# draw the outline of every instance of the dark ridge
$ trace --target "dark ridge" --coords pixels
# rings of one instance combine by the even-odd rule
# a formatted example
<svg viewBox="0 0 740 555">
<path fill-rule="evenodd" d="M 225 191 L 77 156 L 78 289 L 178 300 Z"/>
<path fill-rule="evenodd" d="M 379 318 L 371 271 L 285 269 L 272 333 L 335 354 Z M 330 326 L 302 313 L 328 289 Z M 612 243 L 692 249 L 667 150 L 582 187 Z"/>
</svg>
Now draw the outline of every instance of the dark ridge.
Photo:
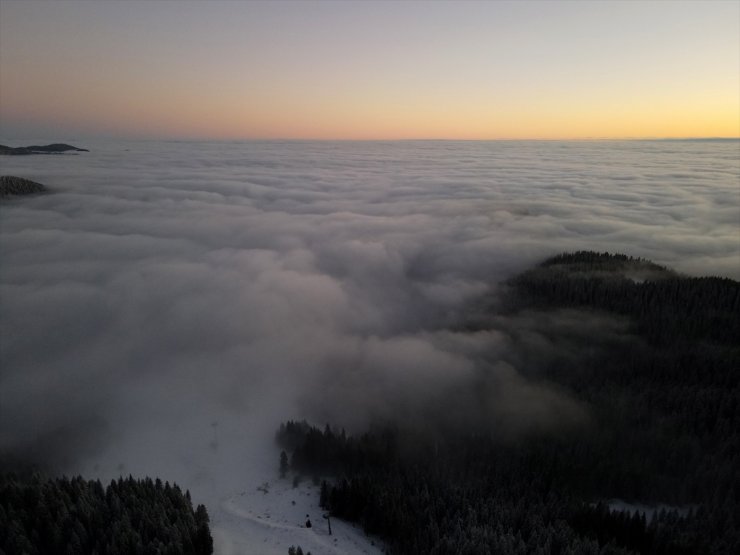
<svg viewBox="0 0 740 555">
<path fill-rule="evenodd" d="M 600 271 L 623 272 L 631 270 L 647 270 L 668 275 L 674 273 L 669 269 L 642 258 L 636 258 L 619 253 L 613 254 L 607 252 L 581 251 L 570 253 L 562 253 L 546 260 L 538 266 L 543 267 L 563 266 L 572 272 L 577 271 Z"/>
<path fill-rule="evenodd" d="M 79 152 L 89 152 L 89 150 L 62 143 L 53 143 L 55 144 L 43 145 L 44 146 L 35 145 L 23 147 L 9 147 L 4 145 L 0 145 L 0 155 L 20 155 L 43 154 L 59 154 L 70 151 Z"/>
<path fill-rule="evenodd" d="M 44 185 L 24 178 L 13 176 L 0 176 L 0 198 L 13 195 L 27 195 L 43 193 L 49 191 Z"/>
<path fill-rule="evenodd" d="M 550 258 L 537 267 L 508 281 L 515 294 L 514 306 L 536 308 L 584 308 L 607 311 L 630 317 L 635 324 L 639 333 L 654 344 L 680 344 L 688 337 L 726 345 L 735 345 L 740 334 L 740 283 L 731 279 L 715 277 L 686 277 L 646 260 L 619 254 L 599 253 L 582 251 Z"/>
</svg>

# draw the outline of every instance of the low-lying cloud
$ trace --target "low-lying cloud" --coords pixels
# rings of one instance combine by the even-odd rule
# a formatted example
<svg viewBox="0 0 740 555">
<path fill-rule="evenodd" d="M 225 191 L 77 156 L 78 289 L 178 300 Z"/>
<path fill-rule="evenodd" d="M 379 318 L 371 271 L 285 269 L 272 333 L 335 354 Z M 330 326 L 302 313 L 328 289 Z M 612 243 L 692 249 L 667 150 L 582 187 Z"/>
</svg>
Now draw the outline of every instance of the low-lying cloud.
<svg viewBox="0 0 740 555">
<path fill-rule="evenodd" d="M 491 318 L 486 331 L 459 331 L 484 302 L 494 304 L 500 281 L 559 251 L 585 249 L 608 250 L 646 257 L 688 273 L 740 276 L 736 143 L 645 142 L 641 143 L 310 143 L 139 143 L 90 143 L 90 154 L 3 159 L 1 172 L 44 182 L 54 194 L 8 201 L 0 209 L 0 454 L 47 464 L 57 470 L 111 476 L 120 472 L 164 475 L 209 496 L 234 484 L 250 466 L 275 465 L 265 447 L 280 419 L 305 417 L 358 430 L 374 419 L 441 420 L 467 426 L 488 422 L 508 432 L 580 420 L 586 410 L 563 393 L 539 383 L 527 370 L 536 358 L 556 349 L 568 352 L 568 337 L 552 341 L 537 318 Z M 580 333 L 579 319 L 562 313 L 563 333 Z M 618 338 L 622 323 L 606 321 L 590 325 Z"/>
</svg>

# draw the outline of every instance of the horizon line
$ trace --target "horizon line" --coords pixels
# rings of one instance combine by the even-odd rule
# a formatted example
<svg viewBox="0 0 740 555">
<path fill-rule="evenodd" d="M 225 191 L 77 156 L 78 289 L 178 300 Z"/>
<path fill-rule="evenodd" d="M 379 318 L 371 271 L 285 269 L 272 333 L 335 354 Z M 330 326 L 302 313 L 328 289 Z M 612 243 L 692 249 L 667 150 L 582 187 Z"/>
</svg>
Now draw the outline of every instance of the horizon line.
<svg viewBox="0 0 740 555">
<path fill-rule="evenodd" d="M 69 140 L 119 140 L 142 141 L 191 142 L 303 142 L 571 142 L 643 141 L 740 141 L 740 135 L 728 137 L 720 136 L 653 137 L 582 137 L 560 138 L 317 138 L 295 137 L 208 138 L 200 137 L 146 137 L 106 135 L 82 135 L 71 134 L 74 138 Z M 48 134 L 40 134 L 35 137 L 44 136 L 48 138 Z M 24 139 L 11 139 L 8 135 L 7 140 L 26 140 Z"/>
</svg>

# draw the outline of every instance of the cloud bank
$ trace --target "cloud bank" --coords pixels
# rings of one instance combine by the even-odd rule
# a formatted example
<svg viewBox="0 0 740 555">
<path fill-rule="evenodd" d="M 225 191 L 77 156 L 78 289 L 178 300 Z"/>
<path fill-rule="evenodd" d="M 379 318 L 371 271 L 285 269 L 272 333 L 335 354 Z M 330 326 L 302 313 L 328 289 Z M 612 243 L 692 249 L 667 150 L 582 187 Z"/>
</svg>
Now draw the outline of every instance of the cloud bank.
<svg viewBox="0 0 740 555">
<path fill-rule="evenodd" d="M 525 315 L 491 321 L 490 330 L 473 333 L 457 331 L 483 303 L 495 301 L 499 282 L 545 257 L 566 250 L 608 250 L 646 257 L 684 272 L 740 277 L 739 166 L 736 142 L 459 142 L 263 142 L 231 143 L 127 142 L 89 144 L 90 154 L 1 160 L 1 172 L 45 183 L 55 194 L 6 202 L 0 209 L 0 455 L 44 463 L 57 470 L 107 476 L 125 473 L 167 475 L 208 498 L 227 490 L 251 468 L 273 468 L 275 457 L 264 449 L 280 419 L 305 417 L 357 429 L 376 419 L 443 420 L 453 425 L 485 424 L 506 431 L 578 421 L 584 410 L 564 394 L 531 380 L 528 354 L 568 348 L 568 342 L 553 339 Z M 558 321 L 571 334 L 596 326 L 614 338 L 624 331 L 618 322 L 585 322 L 564 313 Z"/>
</svg>

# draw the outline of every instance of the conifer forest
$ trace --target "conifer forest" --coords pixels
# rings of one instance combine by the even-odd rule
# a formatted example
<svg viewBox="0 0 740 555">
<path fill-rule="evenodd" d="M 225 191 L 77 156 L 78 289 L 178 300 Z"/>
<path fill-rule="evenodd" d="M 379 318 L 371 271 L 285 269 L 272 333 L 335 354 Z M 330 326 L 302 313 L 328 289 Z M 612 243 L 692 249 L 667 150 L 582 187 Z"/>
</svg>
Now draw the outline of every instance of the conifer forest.
<svg viewBox="0 0 740 555">
<path fill-rule="evenodd" d="M 276 434 L 277 443 L 290 455 L 291 472 L 321 479 L 321 505 L 333 516 L 361 523 L 366 532 L 385 539 L 392 553 L 448 555 L 499 554 L 732 554 L 740 552 L 740 308 L 740 283 L 729 279 L 684 277 L 644 260 L 604 253 L 579 252 L 557 256 L 508 281 L 508 302 L 496 309 L 512 314 L 546 315 L 563 310 L 610 315 L 624 320 L 626 328 L 618 341 L 594 336 L 569 338 L 578 348 L 579 355 L 532 361 L 528 368 L 529 378 L 559 387 L 582 403 L 588 414 L 588 422 L 565 429 L 533 431 L 519 436 L 502 435 L 485 426 L 457 434 L 441 425 L 423 430 L 403 422 L 383 423 L 355 436 L 330 426 L 316 427 L 304 421 L 285 421 Z M 470 333 L 486 328 L 485 309 L 470 321 Z"/>
</svg>

